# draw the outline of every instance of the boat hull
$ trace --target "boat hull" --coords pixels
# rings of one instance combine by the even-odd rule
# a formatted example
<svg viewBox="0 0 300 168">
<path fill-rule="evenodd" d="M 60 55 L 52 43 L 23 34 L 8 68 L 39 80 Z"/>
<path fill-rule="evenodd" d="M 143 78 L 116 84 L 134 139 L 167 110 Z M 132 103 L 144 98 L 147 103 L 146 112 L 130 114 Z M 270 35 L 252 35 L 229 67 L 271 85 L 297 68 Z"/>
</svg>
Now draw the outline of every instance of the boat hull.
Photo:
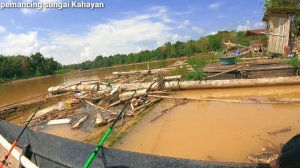
<svg viewBox="0 0 300 168">
<path fill-rule="evenodd" d="M 23 148 L 29 144 L 30 144 L 32 153 L 32 158 L 29 158 L 40 167 L 46 168 L 50 168 L 54 167 L 58 168 L 73 167 L 82 167 L 89 156 L 92 153 L 95 146 L 93 145 L 75 141 L 31 130 L 26 130 L 19 141 L 19 147 Z M 239 168 L 246 167 L 250 168 L 259 167 L 270 167 L 267 165 L 262 165 L 254 164 L 211 162 L 185 159 L 181 159 L 144 154 L 126 151 L 110 148 L 103 148 L 93 162 L 91 167 L 134 167 L 186 167 L 221 167 L 228 168 L 226 167 Z M 9 141 L 11 142 L 16 138 L 18 133 L 21 131 L 21 127 L 9 123 L 5 121 L 0 121 L 0 134 Z"/>
</svg>

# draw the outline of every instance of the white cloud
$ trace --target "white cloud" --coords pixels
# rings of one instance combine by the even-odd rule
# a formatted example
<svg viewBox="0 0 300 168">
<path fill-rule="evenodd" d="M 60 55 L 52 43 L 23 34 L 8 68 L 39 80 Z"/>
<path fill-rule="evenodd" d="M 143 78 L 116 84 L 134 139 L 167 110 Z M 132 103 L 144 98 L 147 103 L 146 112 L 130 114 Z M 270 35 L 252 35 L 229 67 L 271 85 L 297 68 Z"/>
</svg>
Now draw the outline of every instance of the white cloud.
<svg viewBox="0 0 300 168">
<path fill-rule="evenodd" d="M 184 41 L 191 40 L 192 37 L 188 35 L 186 35 L 183 37 Z"/>
<path fill-rule="evenodd" d="M 172 37 L 172 42 L 176 42 L 180 40 L 180 38 L 181 38 L 179 34 L 174 34 Z"/>
<path fill-rule="evenodd" d="M 143 50 L 150 50 L 162 45 L 166 42 L 186 41 L 191 39 L 189 33 L 194 32 L 203 33 L 203 29 L 195 26 L 191 27 L 189 19 L 182 22 L 175 21 L 175 16 L 172 17 L 168 9 L 162 6 L 158 6 L 149 9 L 142 13 L 136 13 L 128 15 L 124 18 L 116 20 L 110 20 L 105 23 L 97 24 L 89 27 L 89 29 L 83 29 L 83 32 L 79 34 L 74 34 L 59 32 L 42 28 L 31 28 L 35 31 L 19 34 L 9 33 L 2 38 L 0 38 L 0 54 L 9 55 L 17 55 L 15 54 L 29 55 L 38 51 L 47 57 L 53 57 L 61 63 L 66 64 L 76 63 L 88 60 L 93 60 L 96 56 L 101 55 L 106 56 L 116 54 L 126 54 Z M 179 29 L 180 25 L 186 26 L 186 29 Z"/>
<path fill-rule="evenodd" d="M 264 28 L 265 27 L 265 23 L 263 22 L 258 22 L 254 23 L 253 27 L 254 25 L 254 28 Z"/>
<path fill-rule="evenodd" d="M 217 31 L 214 31 L 207 34 L 208 35 L 214 35 L 218 33 Z"/>
<path fill-rule="evenodd" d="M 190 26 L 190 20 L 187 19 L 185 20 L 184 21 L 179 23 L 178 28 L 179 29 L 186 29 L 189 24 Z"/>
<path fill-rule="evenodd" d="M 193 31 L 199 34 L 202 34 L 204 31 L 202 28 L 195 26 L 193 28 L 192 26 L 192 31 Z"/>
<path fill-rule="evenodd" d="M 98 55 L 102 55 L 106 56 L 120 53 L 125 54 L 136 52 L 147 49 L 154 49 L 156 47 L 174 39 L 171 26 L 166 22 L 166 18 L 168 18 L 167 9 L 160 7 L 151 8 L 151 13 L 137 14 L 127 18 L 118 20 L 112 20 L 104 24 L 100 24 L 93 26 L 83 35 L 77 35 L 54 33 L 51 37 L 50 42 L 43 42 L 44 45 L 39 50 L 45 55 L 54 57 L 61 62 L 65 64 L 70 64 L 77 60 L 77 62 L 93 59 Z M 76 59 L 72 58 L 76 56 Z"/>
<path fill-rule="evenodd" d="M 38 51 L 40 44 L 39 46 L 38 37 L 38 33 L 36 32 L 26 32 L 28 33 L 16 34 L 10 33 L 6 36 L 0 40 L 0 54 L 7 55 L 16 55 L 21 54 L 28 55 L 30 54 Z"/>
<path fill-rule="evenodd" d="M 215 2 L 217 3 L 213 3 L 208 6 L 210 9 L 217 9 L 223 4 L 220 2 Z"/>
<path fill-rule="evenodd" d="M 52 44 L 44 46 L 41 50 L 41 52 L 54 57 L 58 55 L 63 56 L 58 58 L 64 63 L 72 63 L 68 59 L 75 55 L 80 56 L 80 61 L 91 59 L 98 55 L 110 55 L 120 53 L 128 53 L 140 51 L 141 49 L 156 48 L 155 42 L 162 43 L 168 40 L 169 38 L 168 26 L 161 23 L 157 23 L 146 20 L 142 21 L 137 19 L 126 19 L 124 20 L 120 20 L 112 21 L 106 24 L 100 24 L 93 27 L 83 36 L 79 36 L 67 35 L 60 34 L 53 36 L 52 40 Z"/>
<path fill-rule="evenodd" d="M 5 27 L 0 25 L 0 33 L 2 33 L 6 32 L 6 28 Z"/>
<path fill-rule="evenodd" d="M 246 31 L 252 29 L 264 28 L 265 26 L 266 25 L 262 22 L 259 22 L 251 23 L 248 19 L 245 23 L 245 24 L 238 25 L 236 29 L 238 31 Z"/>
</svg>

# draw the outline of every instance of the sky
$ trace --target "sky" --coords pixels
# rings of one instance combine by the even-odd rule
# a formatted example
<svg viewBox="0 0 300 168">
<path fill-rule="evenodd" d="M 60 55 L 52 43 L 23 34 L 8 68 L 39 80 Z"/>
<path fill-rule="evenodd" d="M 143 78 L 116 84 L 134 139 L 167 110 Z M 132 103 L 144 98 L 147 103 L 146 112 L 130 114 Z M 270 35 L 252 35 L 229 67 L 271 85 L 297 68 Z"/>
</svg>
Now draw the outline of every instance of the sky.
<svg viewBox="0 0 300 168">
<path fill-rule="evenodd" d="M 152 0 L 86 0 L 83 2 L 103 2 L 105 7 L 92 10 L 88 8 L 66 8 L 62 10 L 56 9 L 46 9 L 42 10 L 34 9 L 7 8 L 0 11 L 0 54 L 7 55 L 28 55 L 40 52 L 46 57 L 52 57 L 59 62 L 66 65 L 94 59 L 99 55 L 107 56 L 115 54 L 127 54 L 141 51 L 142 50 L 152 50 L 162 45 L 167 42 L 186 41 L 191 39 L 196 40 L 204 36 L 215 33 L 222 30 L 244 30 L 262 28 L 266 26 L 261 22 L 263 15 L 263 0 Z M 34 2 L 65 2 L 68 0 L 34 0 Z M 14 2 L 31 1 L 29 0 L 2 0 L 0 1 Z"/>
</svg>

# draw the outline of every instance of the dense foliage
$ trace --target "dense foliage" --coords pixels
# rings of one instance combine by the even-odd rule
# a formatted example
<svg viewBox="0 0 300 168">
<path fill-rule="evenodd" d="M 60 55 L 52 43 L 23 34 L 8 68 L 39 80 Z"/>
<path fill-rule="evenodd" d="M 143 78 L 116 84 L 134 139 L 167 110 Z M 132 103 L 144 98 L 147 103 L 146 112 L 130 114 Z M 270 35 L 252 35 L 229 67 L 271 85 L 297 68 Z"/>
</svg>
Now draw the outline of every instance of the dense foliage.
<svg viewBox="0 0 300 168">
<path fill-rule="evenodd" d="M 255 39 L 258 37 L 251 37 L 245 38 L 245 32 L 226 31 L 222 31 L 214 35 L 210 35 L 203 37 L 198 40 L 190 40 L 186 42 L 177 42 L 173 44 L 169 42 L 160 47 L 156 49 L 151 51 L 147 50 L 136 53 L 132 53 L 127 55 L 125 54 L 119 54 L 111 56 L 106 57 L 102 56 L 98 56 L 92 61 L 86 61 L 82 63 L 78 64 L 74 64 L 64 67 L 68 69 L 79 70 L 83 70 L 99 68 L 108 67 L 115 65 L 118 65 L 150 61 L 159 60 L 164 60 L 170 58 L 188 57 L 194 55 L 198 53 L 207 53 L 213 51 L 218 51 L 222 50 L 222 39 L 230 40 L 235 43 L 245 46 L 250 46 L 250 41 Z"/>
<path fill-rule="evenodd" d="M 287 62 L 288 66 L 289 65 L 295 69 L 299 69 L 300 67 L 300 63 L 298 57 L 292 57 L 294 58 L 290 58 Z"/>
<path fill-rule="evenodd" d="M 265 5 L 265 10 L 268 10 L 274 8 L 286 8 L 299 9 L 300 7 L 300 0 L 265 0 L 264 7 Z"/>
<path fill-rule="evenodd" d="M 0 83 L 2 80 L 2 82 L 6 80 L 22 78 L 27 77 L 39 76 L 43 75 L 54 74 L 55 71 L 62 68 L 62 65 L 54 60 L 53 58 L 46 58 L 40 53 L 35 53 L 37 54 L 33 54 L 28 57 L 24 56 L 10 56 L 8 57 L 0 55 Z"/>
</svg>

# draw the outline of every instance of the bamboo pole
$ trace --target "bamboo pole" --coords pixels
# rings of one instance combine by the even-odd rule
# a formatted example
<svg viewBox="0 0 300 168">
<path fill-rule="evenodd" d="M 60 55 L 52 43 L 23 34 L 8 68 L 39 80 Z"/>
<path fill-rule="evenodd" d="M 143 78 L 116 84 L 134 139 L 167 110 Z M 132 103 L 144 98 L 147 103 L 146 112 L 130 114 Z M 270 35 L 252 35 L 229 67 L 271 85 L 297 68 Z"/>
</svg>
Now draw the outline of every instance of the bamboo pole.
<svg viewBox="0 0 300 168">
<path fill-rule="evenodd" d="M 159 98 L 157 99 L 145 104 L 146 105 L 143 105 L 134 109 L 134 112 L 136 112 L 142 109 L 147 108 L 152 105 L 160 101 L 161 100 L 163 99 L 161 98 Z"/>
<path fill-rule="evenodd" d="M 160 112 L 160 114 L 154 118 L 149 121 L 152 122 L 156 120 L 165 114 L 169 111 L 175 108 L 180 105 L 184 104 L 188 101 L 184 100 L 182 101 L 178 103 L 177 103 L 171 107 L 164 110 Z"/>
<path fill-rule="evenodd" d="M 0 107 L 0 109 L 10 106 L 14 105 L 27 101 L 37 98 L 43 96 L 47 95 L 47 93 L 43 93 L 45 94 L 36 95 L 38 96 L 31 97 L 27 99 L 21 100 L 20 101 L 9 104 L 4 105 Z"/>
<path fill-rule="evenodd" d="M 148 97 L 157 98 L 169 99 L 176 100 L 187 100 L 196 101 L 211 102 L 215 102 L 232 103 L 237 103 L 254 104 L 300 104 L 300 99 L 279 99 L 271 101 L 266 101 L 254 100 L 248 99 L 244 100 L 232 99 L 220 99 L 202 98 L 196 98 L 178 97 L 167 96 L 153 95 L 148 95 Z"/>
<path fill-rule="evenodd" d="M 243 67 L 244 66 L 239 66 L 237 67 L 226 71 L 216 74 L 206 77 L 206 79 L 208 79 L 219 76 L 223 74 L 228 73 L 234 71 Z"/>
<path fill-rule="evenodd" d="M 13 149 L 11 153 L 12 156 L 17 160 L 26 168 L 38 168 L 38 166 L 33 163 L 27 158 L 20 153 L 20 152 L 15 149 Z M 10 149 L 12 145 L 1 135 L 0 136 L 0 143 L 4 148 L 8 150 Z"/>
<path fill-rule="evenodd" d="M 183 77 L 180 75 L 176 75 L 178 76 L 169 76 L 163 77 L 164 82 L 165 81 L 170 81 L 179 80 Z M 153 81 L 157 81 L 157 78 L 153 78 Z"/>
</svg>

